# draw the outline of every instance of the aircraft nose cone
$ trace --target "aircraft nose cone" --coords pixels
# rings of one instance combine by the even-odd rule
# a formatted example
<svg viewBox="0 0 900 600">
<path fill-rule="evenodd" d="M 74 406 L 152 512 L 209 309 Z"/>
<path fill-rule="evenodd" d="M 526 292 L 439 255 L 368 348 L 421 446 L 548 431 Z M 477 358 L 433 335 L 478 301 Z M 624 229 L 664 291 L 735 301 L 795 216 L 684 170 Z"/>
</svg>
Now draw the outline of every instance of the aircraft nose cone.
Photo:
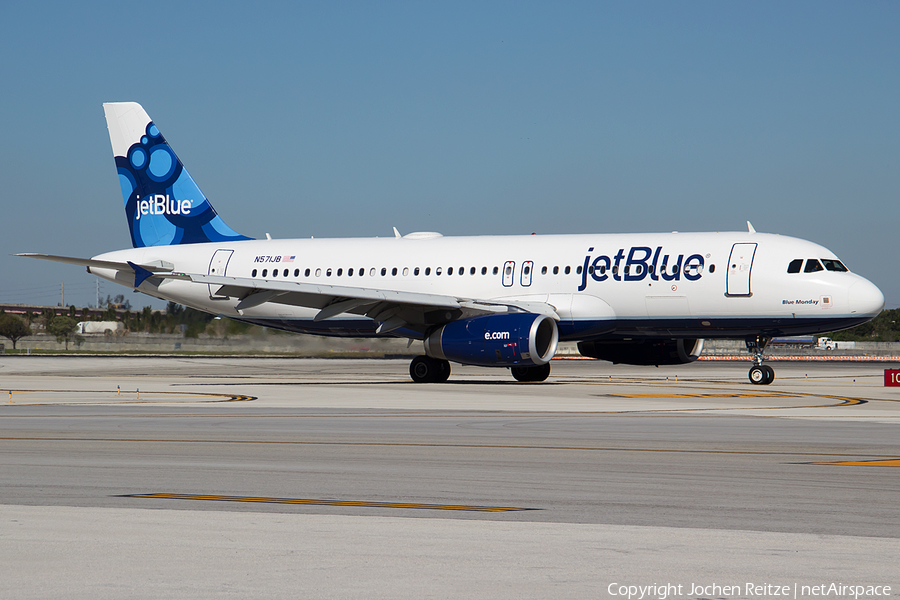
<svg viewBox="0 0 900 600">
<path fill-rule="evenodd" d="M 884 296 L 880 289 L 870 282 L 866 280 L 861 280 L 851 286 L 849 290 L 849 303 L 851 312 L 858 314 L 866 314 L 874 316 L 881 312 L 884 306 Z"/>
</svg>

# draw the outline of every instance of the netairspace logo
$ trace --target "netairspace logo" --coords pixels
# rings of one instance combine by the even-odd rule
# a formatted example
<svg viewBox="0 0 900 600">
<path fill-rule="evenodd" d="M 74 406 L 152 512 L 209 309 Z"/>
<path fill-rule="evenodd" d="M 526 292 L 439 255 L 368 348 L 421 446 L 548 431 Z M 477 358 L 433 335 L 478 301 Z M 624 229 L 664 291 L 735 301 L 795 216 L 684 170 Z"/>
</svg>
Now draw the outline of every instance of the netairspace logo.
<svg viewBox="0 0 900 600">
<path fill-rule="evenodd" d="M 137 201 L 135 213 L 135 220 L 139 220 L 142 215 L 152 214 L 155 215 L 189 215 L 192 208 L 192 200 L 174 200 L 170 199 L 169 195 L 162 195 L 156 194 Z"/>
<path fill-rule="evenodd" d="M 849 585 L 841 583 L 821 583 L 817 585 L 803 585 L 796 583 L 785 585 L 765 583 L 721 584 L 715 583 L 704 585 L 693 583 L 688 585 L 678 584 L 627 585 L 615 582 L 608 585 L 607 592 L 610 596 L 625 598 L 629 600 L 663 600 L 680 597 L 732 597 L 736 596 L 772 598 L 776 597 L 797 599 L 802 598 L 851 598 L 891 596 L 891 586 L 867 585 Z"/>
</svg>

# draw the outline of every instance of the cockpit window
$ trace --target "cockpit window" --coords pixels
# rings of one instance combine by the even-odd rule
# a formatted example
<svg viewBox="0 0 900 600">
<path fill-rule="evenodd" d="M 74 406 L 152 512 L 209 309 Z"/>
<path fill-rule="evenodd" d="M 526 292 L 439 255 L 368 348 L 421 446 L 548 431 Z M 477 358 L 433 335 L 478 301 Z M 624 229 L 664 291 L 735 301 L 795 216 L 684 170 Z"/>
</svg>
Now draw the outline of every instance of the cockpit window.
<svg viewBox="0 0 900 600">
<path fill-rule="evenodd" d="M 795 259 L 790 262 L 787 269 L 787 273 L 791 274 L 792 273 L 800 273 L 803 261 L 803 259 Z"/>
<path fill-rule="evenodd" d="M 821 261 L 824 265 L 825 269 L 829 271 L 840 272 L 847 272 L 848 270 L 839 260 L 833 259 L 821 259 Z"/>
<path fill-rule="evenodd" d="M 806 273 L 811 273 L 820 271 L 824 270 L 820 262 L 816 259 L 808 259 L 804 271 Z"/>
</svg>

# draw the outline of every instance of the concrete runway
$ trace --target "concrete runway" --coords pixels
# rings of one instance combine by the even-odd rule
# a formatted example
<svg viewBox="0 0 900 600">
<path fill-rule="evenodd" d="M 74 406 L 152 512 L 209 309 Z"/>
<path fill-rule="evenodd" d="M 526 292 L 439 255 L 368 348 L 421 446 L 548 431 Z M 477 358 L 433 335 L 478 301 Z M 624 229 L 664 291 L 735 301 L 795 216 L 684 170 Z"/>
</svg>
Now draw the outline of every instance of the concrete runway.
<svg viewBox="0 0 900 600">
<path fill-rule="evenodd" d="M 900 392 L 882 386 L 884 364 L 773 364 L 778 377 L 771 386 L 750 386 L 746 364 L 701 363 L 659 368 L 616 366 L 594 361 L 556 361 L 545 384 L 519 384 L 506 371 L 455 366 L 448 384 L 415 385 L 408 380 L 407 361 L 0 356 L 0 598 L 243 597 L 422 598 L 422 597 L 543 598 L 619 597 L 623 586 L 676 585 L 664 594 L 646 589 L 644 597 L 751 597 L 788 585 L 796 597 L 818 597 L 811 585 L 892 586 L 888 595 L 900 595 Z M 738 585 L 740 594 L 709 586 Z"/>
</svg>

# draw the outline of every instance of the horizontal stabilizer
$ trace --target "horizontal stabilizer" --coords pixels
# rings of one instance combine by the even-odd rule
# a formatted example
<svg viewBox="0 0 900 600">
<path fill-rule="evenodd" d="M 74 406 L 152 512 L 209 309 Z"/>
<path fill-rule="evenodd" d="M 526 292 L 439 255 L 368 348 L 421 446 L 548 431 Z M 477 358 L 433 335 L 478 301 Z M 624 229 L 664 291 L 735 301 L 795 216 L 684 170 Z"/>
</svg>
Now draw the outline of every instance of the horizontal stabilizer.
<svg viewBox="0 0 900 600">
<path fill-rule="evenodd" d="M 90 259 L 33 253 L 19 253 L 14 256 L 24 257 L 82 266 L 89 268 L 106 269 L 135 272 L 139 269 L 149 273 L 147 277 L 152 276 L 157 277 L 190 280 L 189 276 L 182 273 L 173 273 L 174 265 L 160 261 L 149 264 L 139 265 L 129 262 L 119 262 Z"/>
</svg>

